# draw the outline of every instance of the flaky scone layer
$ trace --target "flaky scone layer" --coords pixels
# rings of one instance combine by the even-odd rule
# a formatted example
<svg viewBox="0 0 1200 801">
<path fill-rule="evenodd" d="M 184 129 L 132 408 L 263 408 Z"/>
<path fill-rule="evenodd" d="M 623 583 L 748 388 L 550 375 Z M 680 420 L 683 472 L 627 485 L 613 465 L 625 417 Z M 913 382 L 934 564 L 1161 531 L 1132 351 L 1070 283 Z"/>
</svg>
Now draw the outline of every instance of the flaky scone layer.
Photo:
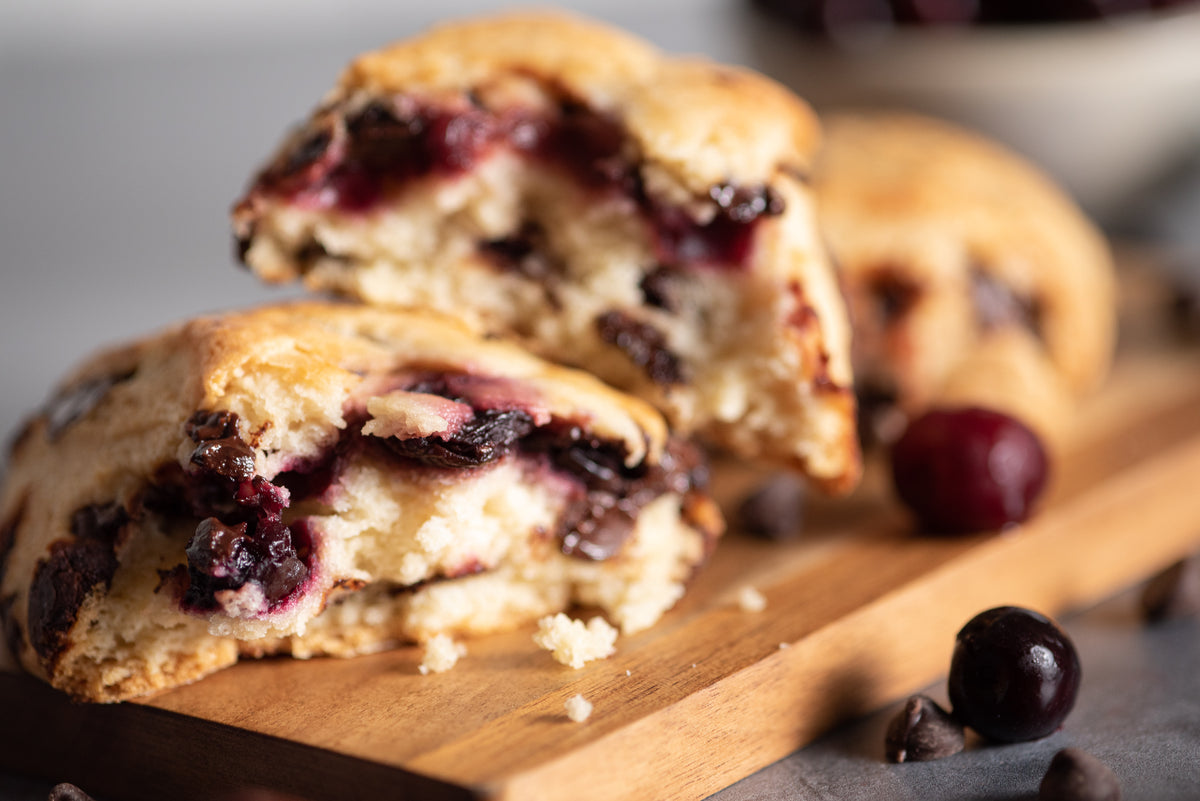
<svg viewBox="0 0 1200 801">
<path fill-rule="evenodd" d="M 905 112 L 866 111 L 834 113 L 825 118 L 826 136 L 815 180 L 821 226 L 840 269 L 854 324 L 854 363 L 860 392 L 895 405 L 905 415 L 915 414 L 933 402 L 980 403 L 1015 412 L 1055 439 L 1066 429 L 1073 404 L 1100 383 L 1111 361 L 1116 326 L 1114 269 L 1105 239 L 1076 204 L 1039 169 L 985 137 L 942 121 Z"/>
<path fill-rule="evenodd" d="M 558 14 L 515 14 L 450 24 L 355 60 L 310 119 L 288 138 L 233 210 L 243 262 L 267 281 L 303 280 L 309 287 L 381 304 L 429 307 L 459 316 L 477 329 L 513 336 L 550 360 L 579 366 L 659 407 L 679 432 L 700 434 L 743 455 L 791 465 L 834 492 L 852 488 L 859 474 L 847 315 L 815 226 L 807 177 L 820 134 L 806 104 L 763 76 L 697 59 L 666 56 L 642 41 L 592 22 Z"/>
<path fill-rule="evenodd" d="M 442 634 L 470 635 L 510 628 L 579 603 L 597 606 L 626 632 L 648 627 L 673 605 L 721 531 L 720 515 L 702 491 L 704 468 L 696 449 L 670 438 L 659 413 L 584 374 L 546 363 L 507 343 L 482 339 L 450 317 L 309 301 L 196 319 L 145 340 L 100 354 L 77 370 L 17 438 L 0 502 L 0 607 L 10 645 L 26 668 L 82 699 L 114 700 L 177 685 L 237 661 L 239 654 L 351 655 Z"/>
</svg>

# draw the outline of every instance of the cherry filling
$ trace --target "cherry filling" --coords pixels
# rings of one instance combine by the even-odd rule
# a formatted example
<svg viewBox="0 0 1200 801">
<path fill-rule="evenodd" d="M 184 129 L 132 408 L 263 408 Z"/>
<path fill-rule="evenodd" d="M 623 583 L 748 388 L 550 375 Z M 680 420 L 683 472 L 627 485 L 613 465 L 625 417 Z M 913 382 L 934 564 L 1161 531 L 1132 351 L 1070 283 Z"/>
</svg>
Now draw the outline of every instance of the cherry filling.
<svg viewBox="0 0 1200 801">
<path fill-rule="evenodd" d="M 314 124 L 317 128 L 268 165 L 257 177 L 242 207 L 252 206 L 254 196 L 275 196 L 305 208 L 334 209 L 349 213 L 368 213 L 409 181 L 431 175 L 452 176 L 466 172 L 499 147 L 566 171 L 578 184 L 592 191 L 622 195 L 633 201 L 649 225 L 657 258 L 665 265 L 697 264 L 742 267 L 749 257 L 755 225 L 764 217 L 778 215 L 785 209 L 783 199 L 770 187 L 713 186 L 708 196 L 716 212 L 708 220 L 698 221 L 682 207 L 658 202 L 646 194 L 626 130 L 616 118 L 566 98 L 551 113 L 514 109 L 496 112 L 473 105 L 435 107 L 402 96 L 375 100 L 355 111 L 333 109 Z M 248 242 L 242 241 L 238 250 L 244 255 Z"/>
<path fill-rule="evenodd" d="M 186 549 L 187 564 L 175 570 L 172 578 L 182 589 L 181 605 L 188 611 L 205 614 L 226 606 L 227 594 L 251 585 L 260 592 L 267 612 L 277 609 L 297 594 L 312 571 L 312 528 L 304 518 L 285 526 L 282 512 L 294 502 L 320 498 L 328 492 L 347 462 L 369 448 L 400 466 L 452 471 L 482 467 L 512 453 L 537 469 L 549 469 L 570 479 L 574 487 L 559 523 L 558 536 L 565 554 L 599 561 L 611 557 L 625 543 L 643 506 L 668 491 L 683 494 L 703 486 L 706 478 L 698 450 L 674 442 L 657 465 L 626 466 L 623 443 L 587 436 L 580 427 L 554 418 L 544 425 L 536 426 L 537 413 L 513 407 L 512 395 L 485 378 L 463 374 L 410 375 L 403 388 L 421 394 L 435 394 L 472 405 L 475 416 L 445 435 L 402 438 L 362 435 L 362 419 L 353 419 L 325 456 L 296 465 L 270 482 L 255 473 L 253 449 L 238 435 L 238 416 L 229 412 L 196 412 L 184 428 L 196 445 L 184 470 L 175 465 L 162 469 L 142 500 L 143 507 L 163 515 L 199 520 Z"/>
<path fill-rule="evenodd" d="M 186 584 L 182 598 L 183 608 L 197 612 L 211 612 L 222 606 L 217 593 L 239 590 L 250 583 L 258 587 L 270 611 L 288 600 L 310 573 L 308 538 L 295 535 L 282 521 L 282 512 L 290 503 L 289 491 L 255 474 L 253 449 L 238 435 L 237 416 L 229 412 L 196 412 L 184 427 L 196 446 L 184 471 L 165 469 L 143 502 L 148 509 L 169 515 L 201 518 L 186 548 Z"/>
<path fill-rule="evenodd" d="M 568 477 L 578 486 L 560 520 L 557 534 L 567 555 L 603 561 L 616 553 L 631 533 L 641 508 L 666 492 L 684 494 L 707 483 L 700 452 L 685 443 L 672 442 L 658 465 L 625 465 L 625 446 L 619 442 L 587 436 L 580 427 L 558 419 L 539 427 L 528 412 L 513 408 L 480 408 L 488 402 L 483 396 L 470 397 L 471 377 L 452 374 L 413 382 L 409 390 L 440 395 L 475 406 L 475 418 L 447 436 L 382 440 L 390 455 L 433 468 L 460 469 L 481 466 L 511 452 Z"/>
</svg>

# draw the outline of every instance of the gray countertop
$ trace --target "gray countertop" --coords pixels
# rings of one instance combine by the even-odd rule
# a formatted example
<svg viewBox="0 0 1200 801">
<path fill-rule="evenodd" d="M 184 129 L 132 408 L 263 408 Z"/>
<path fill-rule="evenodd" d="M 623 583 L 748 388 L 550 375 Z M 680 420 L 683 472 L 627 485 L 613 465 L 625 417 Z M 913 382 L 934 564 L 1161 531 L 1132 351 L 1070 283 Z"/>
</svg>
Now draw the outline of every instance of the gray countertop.
<svg viewBox="0 0 1200 801">
<path fill-rule="evenodd" d="M 142 45 L 107 41 L 92 47 L 0 47 L 0 243 L 0 376 L 0 432 L 7 436 L 70 366 L 96 348 L 197 313 L 285 296 L 290 291 L 263 288 L 233 265 L 227 207 L 286 126 L 300 119 L 327 88 L 342 65 L 358 51 L 416 31 L 435 18 L 435 12 L 393 5 L 387 11 L 271 38 L 271 26 L 196 42 L 180 37 Z M 882 760 L 882 731 L 893 708 L 838 731 L 714 796 L 717 801 L 855 798 L 948 799 L 1031 799 L 1052 753 L 1066 744 L 1081 746 L 1106 761 L 1124 781 L 1127 799 L 1200 799 L 1200 626 L 1193 621 L 1146 629 L 1139 622 L 1127 593 L 1066 621 L 1083 654 L 1084 682 L 1079 705 L 1063 730 L 1040 742 L 1000 747 L 980 747 L 936 763 L 890 765 Z M 574 3 L 676 50 L 701 51 L 725 60 L 745 61 L 745 46 L 729 36 L 734 11 L 728 2 L 671 0 L 657 3 Z M 0 801 L 43 799 L 50 784 L 43 781 L 0 776 Z M 453 1 L 438 11 L 460 11 L 486 4 Z M 944 702 L 942 687 L 930 691 Z"/>
</svg>

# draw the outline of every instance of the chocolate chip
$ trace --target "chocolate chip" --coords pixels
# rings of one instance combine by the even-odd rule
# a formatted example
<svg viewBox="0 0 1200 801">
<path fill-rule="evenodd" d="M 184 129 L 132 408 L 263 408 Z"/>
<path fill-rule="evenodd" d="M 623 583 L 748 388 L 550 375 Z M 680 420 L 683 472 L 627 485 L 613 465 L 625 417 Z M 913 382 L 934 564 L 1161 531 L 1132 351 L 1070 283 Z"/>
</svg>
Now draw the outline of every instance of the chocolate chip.
<svg viewBox="0 0 1200 801">
<path fill-rule="evenodd" d="M 51 544 L 49 556 L 40 560 L 35 569 L 29 597 L 27 622 L 30 642 L 44 662 L 51 665 L 68 645 L 68 634 L 75 622 L 79 609 L 95 587 L 110 584 L 117 565 L 115 545 L 121 531 L 131 518 L 122 505 L 112 504 L 84 506 L 72 515 L 70 527 L 74 540 L 58 540 Z"/>
<path fill-rule="evenodd" d="M 645 304 L 671 312 L 677 312 L 681 307 L 680 288 L 683 277 L 679 269 L 664 265 L 660 265 L 645 274 L 639 284 Z"/>
<path fill-rule="evenodd" d="M 1014 289 L 982 268 L 976 267 L 970 272 L 970 290 L 980 330 L 987 331 L 1013 325 L 1021 326 L 1037 337 L 1041 338 L 1041 310 L 1035 300 L 1020 296 Z"/>
<path fill-rule="evenodd" d="M 185 422 L 184 429 L 186 434 L 196 443 L 212 440 L 229 438 L 238 436 L 238 416 L 234 413 L 226 411 L 197 411 Z"/>
<path fill-rule="evenodd" d="M 885 749 L 888 760 L 897 763 L 909 761 L 926 761 L 938 759 L 960 752 L 964 747 L 964 727 L 929 697 L 922 695 L 914 695 L 907 700 L 904 707 L 890 722 L 885 737 Z"/>
<path fill-rule="evenodd" d="M 599 315 L 595 321 L 596 330 L 601 340 L 618 348 L 654 382 L 661 385 L 681 384 L 686 382 L 683 367 L 678 356 L 668 349 L 665 335 L 651 324 L 637 320 L 624 311 L 614 310 Z"/>
<path fill-rule="evenodd" d="M 112 387 L 131 378 L 135 371 L 131 370 L 120 374 L 101 377 L 82 382 L 61 392 L 48 403 L 44 411 L 47 421 L 47 435 L 52 440 L 57 438 L 73 423 L 85 416 L 103 400 Z"/>
<path fill-rule="evenodd" d="M 791 540 L 801 534 L 805 499 L 805 485 L 801 479 L 789 473 L 778 473 L 766 480 L 745 497 L 736 510 L 736 521 L 743 531 L 773 540 Z"/>
<path fill-rule="evenodd" d="M 1192 557 L 1180 561 L 1163 571 L 1149 581 L 1144 588 L 1140 600 L 1144 618 L 1149 622 L 1155 622 L 1200 616 L 1200 557 Z"/>
<path fill-rule="evenodd" d="M 51 790 L 48 797 L 48 801 L 96 801 L 94 799 L 75 785 L 67 783 L 61 783 L 54 786 Z"/>
<path fill-rule="evenodd" d="M 527 222 L 510 236 L 487 240 L 479 244 L 480 253 L 499 269 L 510 271 L 530 280 L 546 284 L 549 291 L 564 273 L 563 265 L 551 257 L 544 233 L 536 223 Z"/>
<path fill-rule="evenodd" d="M 1038 797 L 1039 801 L 1118 801 L 1121 797 L 1121 787 L 1118 778 L 1106 765 L 1090 754 L 1080 749 L 1068 747 L 1055 754 L 1040 785 Z"/>
<path fill-rule="evenodd" d="M 915 306 L 922 296 L 923 288 L 907 276 L 902 269 L 886 265 L 877 268 L 871 272 L 867 282 L 868 290 L 874 306 L 874 311 L 879 327 L 885 329 L 904 317 Z"/>
<path fill-rule="evenodd" d="M 628 509 L 618 496 L 602 492 L 589 492 L 586 497 L 566 512 L 563 523 L 562 552 L 567 555 L 602 561 L 616 554 L 632 532 L 636 510 Z"/>
<path fill-rule="evenodd" d="M 40 560 L 35 568 L 29 595 L 27 624 L 30 643 L 45 665 L 52 666 L 69 644 L 68 634 L 75 623 L 80 607 L 95 588 L 102 585 L 107 589 L 117 568 L 117 560 L 111 546 L 98 539 L 58 540 L 51 545 L 49 556 Z"/>
<path fill-rule="evenodd" d="M 113 503 L 99 505 L 89 505 L 81 508 L 72 515 L 70 527 L 71 532 L 80 540 L 93 540 L 110 547 L 114 546 L 120 531 L 130 519 L 130 515 L 121 504 Z"/>
<path fill-rule="evenodd" d="M 203 442 L 192 452 L 189 463 L 203 474 L 222 477 L 239 483 L 250 480 L 255 474 L 255 455 L 253 449 L 239 439 L 230 438 Z"/>
<path fill-rule="evenodd" d="M 383 442 L 395 454 L 430 466 L 453 469 L 474 467 L 491 462 L 507 454 L 516 442 L 533 430 L 533 418 L 523 410 L 494 410 L 476 411 L 474 418 L 446 437 L 433 436 L 404 439 L 388 438 Z"/>
</svg>

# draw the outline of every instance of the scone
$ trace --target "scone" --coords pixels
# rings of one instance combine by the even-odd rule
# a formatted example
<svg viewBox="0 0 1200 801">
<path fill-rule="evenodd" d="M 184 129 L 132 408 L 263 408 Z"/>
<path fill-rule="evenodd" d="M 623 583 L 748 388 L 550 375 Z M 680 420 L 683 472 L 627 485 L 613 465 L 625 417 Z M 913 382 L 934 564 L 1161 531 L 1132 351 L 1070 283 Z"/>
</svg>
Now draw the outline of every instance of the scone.
<svg viewBox="0 0 1200 801">
<path fill-rule="evenodd" d="M 550 365 L 507 343 L 482 340 L 455 321 L 431 314 L 310 302 L 200 318 L 149 339 L 103 353 L 81 367 L 15 440 L 0 505 L 0 605 L 9 642 L 25 667 L 78 698 L 110 701 L 181 684 L 254 654 L 351 655 L 441 635 L 462 636 L 507 629 L 578 603 L 596 607 L 627 633 L 649 626 L 675 602 L 721 531 L 720 515 L 701 488 L 706 471 L 695 448 L 669 437 L 661 414 L 583 373 Z"/>
<path fill-rule="evenodd" d="M 833 492 L 853 487 L 859 472 L 847 324 L 843 300 L 816 231 L 808 179 L 820 129 L 807 105 L 759 75 L 697 59 L 669 58 L 638 39 L 587 21 L 548 12 L 512 15 L 451 24 L 355 60 L 334 89 L 255 177 L 232 213 L 240 257 L 258 276 L 275 283 L 301 279 L 310 288 L 381 304 L 435 308 L 459 316 L 481 330 L 513 336 L 548 359 L 581 367 L 662 409 L 677 432 L 699 434 L 736 453 L 801 469 Z"/>
<path fill-rule="evenodd" d="M 934 403 L 985 405 L 1021 417 L 1053 441 L 1061 438 L 1077 400 L 1100 383 L 1110 363 L 1115 331 L 1114 273 L 1106 241 L 1068 196 L 1029 163 L 980 136 L 935 119 L 900 112 L 846 113 L 825 117 L 826 139 L 815 176 L 820 222 L 842 276 L 854 329 L 853 360 L 866 439 L 890 441 L 903 429 L 905 419 Z"/>
</svg>

